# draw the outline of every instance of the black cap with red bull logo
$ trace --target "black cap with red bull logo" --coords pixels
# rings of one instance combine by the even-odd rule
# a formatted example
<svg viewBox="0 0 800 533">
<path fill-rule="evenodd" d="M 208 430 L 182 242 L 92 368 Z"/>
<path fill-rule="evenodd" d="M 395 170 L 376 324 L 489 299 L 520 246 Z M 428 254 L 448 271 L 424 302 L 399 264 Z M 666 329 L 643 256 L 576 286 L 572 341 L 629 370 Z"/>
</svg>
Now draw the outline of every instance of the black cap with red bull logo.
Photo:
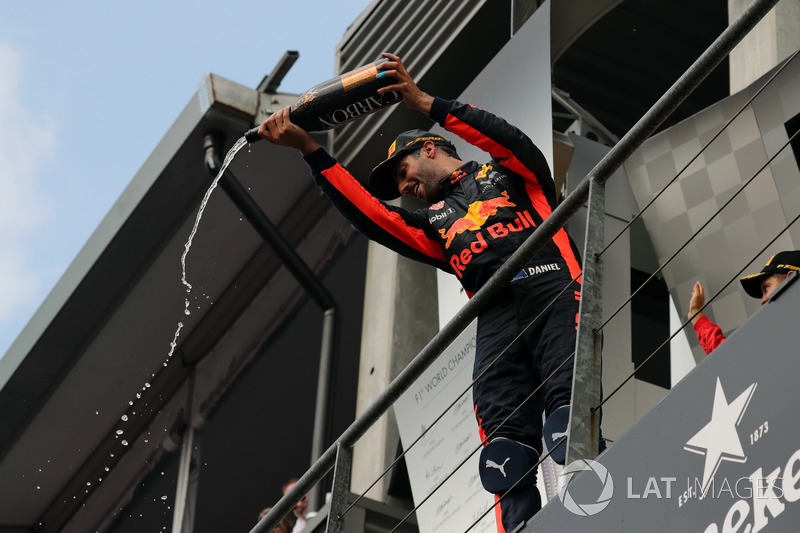
<svg viewBox="0 0 800 533">
<path fill-rule="evenodd" d="M 454 146 L 445 138 L 436 134 L 422 130 L 409 130 L 400 134 L 390 146 L 386 159 L 374 167 L 369 177 L 369 188 L 375 196 L 383 200 L 391 200 L 397 198 L 401 195 L 391 173 L 394 163 L 398 157 L 412 152 L 422 147 L 426 141 L 432 141 L 435 145 L 447 147 L 455 151 Z"/>
<path fill-rule="evenodd" d="M 743 277 L 740 281 L 746 293 L 751 296 L 758 299 L 762 298 L 762 293 L 761 284 L 764 278 L 776 273 L 786 274 L 791 271 L 800 271 L 800 251 L 783 251 L 773 256 L 767 263 L 761 272 Z"/>
</svg>

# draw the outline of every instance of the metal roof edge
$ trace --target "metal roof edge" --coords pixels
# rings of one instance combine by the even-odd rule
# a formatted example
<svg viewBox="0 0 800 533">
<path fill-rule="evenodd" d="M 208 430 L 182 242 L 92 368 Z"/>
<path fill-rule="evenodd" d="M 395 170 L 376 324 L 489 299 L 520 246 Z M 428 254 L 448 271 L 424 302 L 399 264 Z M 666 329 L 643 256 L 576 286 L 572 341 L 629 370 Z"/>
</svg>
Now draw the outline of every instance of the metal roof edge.
<svg viewBox="0 0 800 533">
<path fill-rule="evenodd" d="M 207 114 L 214 113 L 215 106 L 222 106 L 255 117 L 259 101 L 257 92 L 215 74 L 208 74 L 199 81 L 198 89 L 152 151 L 148 157 L 79 251 L 9 348 L 0 359 L 0 390 L 2 390 L 56 317 L 65 304 L 131 215 L 170 162 L 178 152 L 184 142 Z"/>
</svg>

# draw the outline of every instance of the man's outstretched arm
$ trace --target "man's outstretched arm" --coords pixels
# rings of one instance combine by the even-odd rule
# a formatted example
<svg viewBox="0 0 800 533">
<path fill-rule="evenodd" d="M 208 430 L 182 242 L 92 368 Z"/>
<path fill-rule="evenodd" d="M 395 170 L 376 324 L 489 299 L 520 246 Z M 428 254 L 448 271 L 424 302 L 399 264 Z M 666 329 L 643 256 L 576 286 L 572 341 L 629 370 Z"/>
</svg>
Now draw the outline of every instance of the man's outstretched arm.
<svg viewBox="0 0 800 533">
<path fill-rule="evenodd" d="M 258 130 L 259 135 L 273 144 L 295 148 L 304 155 L 308 155 L 321 147 L 307 131 L 292 123 L 290 119 L 290 106 L 286 106 L 274 113 L 261 124 Z M 405 103 L 409 108 L 429 115 L 434 98 L 420 89 L 407 71 L 400 58 L 394 54 L 388 53 L 381 54 L 389 60 L 383 63 L 378 67 L 388 76 L 395 79 L 396 83 L 377 89 L 379 94 L 394 91 L 400 93 Z"/>
<path fill-rule="evenodd" d="M 429 238 L 423 229 L 424 219 L 397 207 L 385 204 L 371 194 L 343 167 L 317 143 L 307 131 L 292 123 L 290 117 L 290 107 L 286 106 L 273 114 L 260 125 L 258 132 L 260 136 L 273 144 L 300 150 L 311 170 L 317 184 L 341 213 L 364 235 L 405 256 L 444 269 L 448 268 L 437 240 Z M 408 99 L 424 107 L 425 95 L 412 82 L 404 84 L 404 91 L 416 94 Z M 399 63 L 393 66 L 403 66 Z"/>
<path fill-rule="evenodd" d="M 294 148 L 300 151 L 303 155 L 307 155 L 317 150 L 320 146 L 307 131 L 292 123 L 290 119 L 290 106 L 287 106 L 274 113 L 261 124 L 258 130 L 258 135 L 273 144 Z"/>
<path fill-rule="evenodd" d="M 381 55 L 389 60 L 379 65 L 379 69 L 387 73 L 386 75 L 395 79 L 397 82 L 377 90 L 379 94 L 395 91 L 400 93 L 406 106 L 429 116 L 434 98 L 420 89 L 407 71 L 399 56 L 389 53 L 382 53 Z"/>
<path fill-rule="evenodd" d="M 688 317 L 692 322 L 694 328 L 699 341 L 706 354 L 710 354 L 713 350 L 726 340 L 720 327 L 709 319 L 702 311 L 705 301 L 705 296 L 704 289 L 699 281 L 694 285 L 690 301 Z"/>
</svg>

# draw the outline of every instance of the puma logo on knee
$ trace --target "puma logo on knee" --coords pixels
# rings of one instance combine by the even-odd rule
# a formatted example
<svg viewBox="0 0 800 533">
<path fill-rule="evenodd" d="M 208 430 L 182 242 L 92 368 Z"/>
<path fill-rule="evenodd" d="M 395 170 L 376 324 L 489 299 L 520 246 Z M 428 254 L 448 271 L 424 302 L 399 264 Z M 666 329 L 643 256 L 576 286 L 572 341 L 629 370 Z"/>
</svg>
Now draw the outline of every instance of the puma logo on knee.
<svg viewBox="0 0 800 533">
<path fill-rule="evenodd" d="M 511 459 L 508 456 L 502 464 L 498 464 L 490 459 L 486 459 L 486 468 L 494 468 L 499 470 L 505 479 L 506 475 L 504 468 L 505 464 Z"/>
</svg>

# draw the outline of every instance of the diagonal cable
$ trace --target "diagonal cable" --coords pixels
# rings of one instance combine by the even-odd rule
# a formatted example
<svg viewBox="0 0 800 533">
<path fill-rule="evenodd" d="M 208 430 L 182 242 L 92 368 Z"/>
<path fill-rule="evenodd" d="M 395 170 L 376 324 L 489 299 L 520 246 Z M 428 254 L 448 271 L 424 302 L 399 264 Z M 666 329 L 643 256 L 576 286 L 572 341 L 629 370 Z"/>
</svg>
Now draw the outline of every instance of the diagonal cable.
<svg viewBox="0 0 800 533">
<path fill-rule="evenodd" d="M 543 310 L 526 325 L 518 335 L 514 338 L 495 356 L 481 373 L 472 380 L 471 384 L 459 394 L 425 430 L 405 449 L 399 455 L 362 493 L 358 495 L 352 503 L 342 512 L 342 516 L 346 515 L 349 511 L 359 501 L 382 479 L 396 466 L 398 462 L 406 456 L 414 447 L 445 415 L 474 385 L 474 383 L 482 379 L 485 373 L 489 371 L 492 367 L 524 334 L 534 324 L 550 309 L 567 290 L 574 290 L 573 284 L 581 275 L 575 277 L 545 306 Z M 502 427 L 505 423 L 516 411 L 502 421 L 498 428 Z M 541 383 L 540 387 L 547 383 L 552 376 L 552 374 Z M 563 361 L 555 371 L 560 370 L 567 361 Z M 574 353 L 567 358 L 567 360 L 573 357 Z M 462 467 L 463 463 L 455 469 Z M 472 457 L 474 452 L 467 457 Z M 538 387 L 534 393 L 540 389 Z M 526 399 L 520 405 L 525 403 Z"/>
<path fill-rule="evenodd" d="M 733 202 L 746 187 L 761 174 L 764 170 L 797 136 L 800 131 L 799 129 L 788 140 L 775 154 L 768 159 L 754 175 L 744 182 L 740 188 L 695 232 L 649 277 L 602 323 L 599 330 L 606 326 L 631 300 L 679 254 L 689 243 L 713 221 L 715 217 L 723 211 L 729 204 Z"/>
<path fill-rule="evenodd" d="M 668 183 L 649 201 L 603 249 L 598 255 L 602 255 L 606 251 L 626 232 L 635 221 L 641 218 L 642 214 L 652 206 L 655 202 L 702 154 L 730 125 L 733 121 L 741 115 L 752 103 L 790 63 L 799 52 L 800 54 L 800 48 L 791 55 L 750 98 L 743 105 L 732 117 L 728 119 L 718 132 L 704 145 L 700 149 L 698 153 L 688 161 Z"/>
<path fill-rule="evenodd" d="M 597 406 L 592 408 L 592 412 L 596 411 L 608 400 L 615 394 L 652 358 L 669 342 L 691 322 L 691 320 L 701 312 L 729 286 L 734 281 L 739 278 L 747 266 L 743 267 L 704 304 L 694 315 L 683 322 L 681 326 L 654 351 L 624 380 L 608 395 Z M 760 250 L 756 254 L 747 265 L 751 263 L 764 252 L 800 218 L 800 212 L 771 240 Z"/>
<path fill-rule="evenodd" d="M 490 440 L 499 429 L 513 416 L 518 412 L 520 408 L 524 405 L 555 375 L 575 356 L 574 350 L 557 368 L 519 404 L 516 409 L 505 418 L 481 443 L 481 445 L 474 450 L 447 476 L 438 484 L 434 488 L 423 500 L 412 509 L 390 533 L 392 533 L 410 517 L 423 504 L 469 460 L 476 452 L 482 448 L 484 444 Z M 547 457 L 552 453 L 552 450 L 541 458 L 537 465 L 531 468 L 517 483 L 523 479 Z M 516 482 L 511 488 L 516 486 Z M 552 449 L 555 450 L 557 446 Z M 497 505 L 499 501 L 494 504 Z"/>
</svg>

